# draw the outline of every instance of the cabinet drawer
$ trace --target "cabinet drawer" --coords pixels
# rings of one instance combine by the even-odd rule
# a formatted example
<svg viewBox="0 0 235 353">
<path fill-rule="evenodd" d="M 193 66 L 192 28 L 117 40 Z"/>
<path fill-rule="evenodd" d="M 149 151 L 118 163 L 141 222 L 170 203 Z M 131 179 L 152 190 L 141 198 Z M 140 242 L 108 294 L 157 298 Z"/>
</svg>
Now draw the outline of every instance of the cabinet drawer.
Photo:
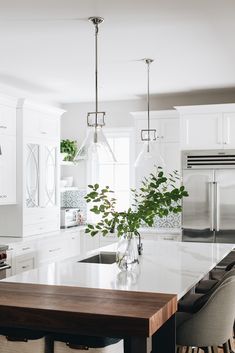
<svg viewBox="0 0 235 353">
<path fill-rule="evenodd" d="M 16 109 L 14 108 L 9 107 L 5 106 L 0 106 L 0 135 L 15 135 L 16 133 Z"/>
<path fill-rule="evenodd" d="M 55 240 L 43 240 L 38 243 L 38 261 L 39 265 L 44 264 L 42 263 L 47 263 L 59 260 L 62 258 L 65 258 L 68 253 L 68 248 L 66 240 L 62 238 L 60 239 L 57 238 L 55 242 Z"/>
<path fill-rule="evenodd" d="M 60 216 L 59 210 L 51 210 L 39 208 L 35 209 L 29 209 L 25 211 L 24 218 L 24 225 L 29 225 L 38 224 L 42 222 L 44 223 L 47 222 L 57 222 Z"/>
<path fill-rule="evenodd" d="M 35 245 L 31 243 L 25 242 L 22 243 L 24 244 L 14 244 L 9 246 L 9 254 L 10 252 L 12 257 L 13 257 L 17 255 L 22 255 L 26 254 L 30 252 L 31 253 L 35 251 Z"/>
<path fill-rule="evenodd" d="M 56 221 L 50 222 L 44 222 L 32 224 L 24 225 L 24 236 L 28 236 L 33 235 L 45 233 L 56 231 L 60 229 L 59 221 L 57 219 Z"/>
<path fill-rule="evenodd" d="M 179 234 L 159 234 L 158 236 L 158 240 L 174 241 L 181 241 L 181 235 Z"/>
<path fill-rule="evenodd" d="M 13 270 L 14 274 L 18 274 L 25 271 L 33 269 L 35 266 L 35 257 L 33 253 L 30 257 L 26 257 L 25 255 L 15 257 L 14 261 L 14 265 Z"/>
</svg>

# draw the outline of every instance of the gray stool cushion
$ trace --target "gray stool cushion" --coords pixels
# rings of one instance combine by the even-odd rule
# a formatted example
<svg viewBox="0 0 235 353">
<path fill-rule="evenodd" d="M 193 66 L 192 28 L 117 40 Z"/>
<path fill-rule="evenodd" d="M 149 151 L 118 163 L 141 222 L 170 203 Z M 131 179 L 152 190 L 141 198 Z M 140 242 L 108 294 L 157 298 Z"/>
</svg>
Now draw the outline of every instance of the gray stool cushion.
<svg viewBox="0 0 235 353">
<path fill-rule="evenodd" d="M 218 280 L 210 279 L 212 280 L 203 280 L 196 286 L 195 291 L 196 293 L 200 293 L 204 294 L 206 293 L 214 287 L 218 282 Z"/>
<path fill-rule="evenodd" d="M 207 298 L 207 296 L 200 294 L 194 293 L 196 294 L 189 294 L 182 298 L 178 303 L 178 310 L 179 312 L 194 313 L 198 311 L 206 302 Z"/>
</svg>

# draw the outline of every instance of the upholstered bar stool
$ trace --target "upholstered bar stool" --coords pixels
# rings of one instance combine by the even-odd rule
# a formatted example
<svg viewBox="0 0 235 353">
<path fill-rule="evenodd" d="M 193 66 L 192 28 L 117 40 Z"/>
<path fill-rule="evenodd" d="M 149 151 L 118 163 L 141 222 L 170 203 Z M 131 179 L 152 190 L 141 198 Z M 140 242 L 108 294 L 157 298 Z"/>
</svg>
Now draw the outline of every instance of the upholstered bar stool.
<svg viewBox="0 0 235 353">
<path fill-rule="evenodd" d="M 45 338 L 43 332 L 36 332 L 29 330 L 20 329 L 4 328 L 0 328 L 0 353 L 47 353 L 47 348 Z"/>
<path fill-rule="evenodd" d="M 191 293 L 184 296 L 178 303 L 178 311 L 183 312 L 194 313 L 201 309 L 216 289 L 220 286 L 226 281 L 230 278 L 235 278 L 235 269 L 226 272 L 225 273 L 221 280 L 216 282 L 216 284 L 212 286 L 209 290 L 204 293 L 199 293 L 191 294 Z"/>
<path fill-rule="evenodd" d="M 83 336 L 79 335 L 70 335 L 57 334 L 49 336 L 53 342 L 54 346 L 54 353 L 74 353 L 86 350 L 90 353 L 123 353 L 123 340 L 114 338 L 104 337 Z"/>
<path fill-rule="evenodd" d="M 230 278 L 215 290 L 206 303 L 196 314 L 184 313 L 177 313 L 176 315 L 177 329 L 176 340 L 178 347 L 178 353 L 185 352 L 183 348 L 187 347 L 187 352 L 196 352 L 195 347 L 200 348 L 207 353 L 218 353 L 218 346 L 223 346 L 223 353 L 231 353 L 233 348 L 231 339 L 233 330 L 233 326 L 235 315 L 235 303 L 234 299 L 235 293 L 235 278 Z"/>
</svg>

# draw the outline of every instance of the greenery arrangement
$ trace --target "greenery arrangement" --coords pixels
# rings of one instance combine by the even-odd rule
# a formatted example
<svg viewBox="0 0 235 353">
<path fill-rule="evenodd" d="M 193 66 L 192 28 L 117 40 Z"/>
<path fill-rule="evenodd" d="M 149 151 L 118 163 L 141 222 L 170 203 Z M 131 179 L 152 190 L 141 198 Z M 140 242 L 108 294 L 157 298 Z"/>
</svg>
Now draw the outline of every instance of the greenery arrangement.
<svg viewBox="0 0 235 353">
<path fill-rule="evenodd" d="M 73 161 L 77 153 L 78 149 L 77 145 L 77 141 L 73 141 L 68 139 L 64 140 L 61 140 L 60 147 L 60 152 L 63 153 L 67 153 L 67 156 L 65 158 L 66 161 Z"/>
<path fill-rule="evenodd" d="M 87 186 L 92 190 L 84 197 L 88 203 L 92 203 L 92 207 L 90 211 L 101 216 L 100 220 L 95 224 L 88 224 L 85 232 L 91 234 L 89 235 L 94 236 L 99 232 L 104 236 L 111 232 L 116 231 L 118 236 L 129 233 L 138 234 L 138 230 L 144 221 L 149 226 L 153 225 L 156 216 L 162 217 L 167 216 L 170 212 L 177 213 L 181 212 L 182 208 L 180 204 L 181 198 L 189 196 L 184 186 L 176 187 L 179 177 L 178 172 L 174 170 L 173 174 L 165 175 L 164 171 L 159 166 L 155 171 L 142 181 L 141 186 L 139 190 L 133 189 L 130 191 L 132 192 L 133 202 L 132 206 L 125 211 L 119 212 L 116 209 L 116 200 L 113 195 L 113 191 L 108 186 L 102 188 L 97 184 Z"/>
</svg>

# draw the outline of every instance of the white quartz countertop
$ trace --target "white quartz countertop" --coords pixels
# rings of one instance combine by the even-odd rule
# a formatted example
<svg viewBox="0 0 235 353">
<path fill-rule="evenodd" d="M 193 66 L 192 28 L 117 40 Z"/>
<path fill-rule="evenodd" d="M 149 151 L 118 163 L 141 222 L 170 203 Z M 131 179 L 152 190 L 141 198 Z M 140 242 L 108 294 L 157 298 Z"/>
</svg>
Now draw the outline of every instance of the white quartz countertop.
<svg viewBox="0 0 235 353">
<path fill-rule="evenodd" d="M 99 264 L 79 263 L 78 261 L 92 254 L 98 253 L 100 249 L 88 253 L 88 254 L 67 259 L 63 261 L 54 263 L 7 278 L 5 282 L 35 283 L 40 284 L 73 286 L 108 289 L 129 290 L 147 292 L 153 292 L 177 294 L 179 299 L 183 296 L 219 262 L 234 248 L 234 244 L 223 244 L 191 243 L 164 241 L 157 242 L 146 240 L 144 243 L 144 251 L 142 256 L 140 256 L 140 263 L 133 272 L 120 272 L 116 264 L 109 265 Z M 102 248 L 102 251 L 116 251 L 116 243 Z"/>
</svg>

